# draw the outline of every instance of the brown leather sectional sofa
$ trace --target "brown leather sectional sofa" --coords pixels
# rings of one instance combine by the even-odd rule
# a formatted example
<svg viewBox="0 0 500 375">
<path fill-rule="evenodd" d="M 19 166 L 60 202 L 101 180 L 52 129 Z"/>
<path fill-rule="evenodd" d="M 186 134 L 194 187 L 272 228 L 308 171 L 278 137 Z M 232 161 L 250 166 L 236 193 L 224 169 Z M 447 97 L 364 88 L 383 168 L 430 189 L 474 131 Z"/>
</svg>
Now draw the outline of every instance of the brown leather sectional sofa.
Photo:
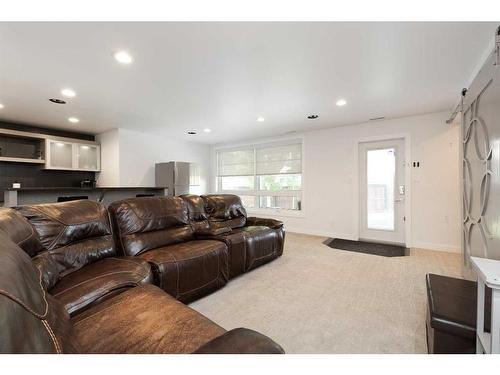
<svg viewBox="0 0 500 375">
<path fill-rule="evenodd" d="M 170 198 L 136 198 L 113 203 L 108 210 L 101 204 L 87 200 L 19 207 L 15 209 L 0 208 L 0 352 L 6 353 L 283 353 L 282 348 L 270 339 L 254 331 L 242 328 L 227 332 L 215 323 L 183 304 L 205 295 L 223 286 L 228 279 L 282 255 L 284 232 L 281 222 L 247 218 L 239 197 L 218 195 L 201 197 L 189 196 Z"/>
<path fill-rule="evenodd" d="M 233 278 L 279 257 L 283 252 L 285 232 L 282 222 L 277 220 L 248 217 L 239 197 L 234 195 L 211 195 L 207 196 L 185 195 L 181 197 L 187 204 L 190 215 L 190 221 L 193 228 L 196 232 L 198 238 L 215 239 L 222 241 L 227 245 L 229 251 L 228 272 L 229 279 Z"/>
</svg>

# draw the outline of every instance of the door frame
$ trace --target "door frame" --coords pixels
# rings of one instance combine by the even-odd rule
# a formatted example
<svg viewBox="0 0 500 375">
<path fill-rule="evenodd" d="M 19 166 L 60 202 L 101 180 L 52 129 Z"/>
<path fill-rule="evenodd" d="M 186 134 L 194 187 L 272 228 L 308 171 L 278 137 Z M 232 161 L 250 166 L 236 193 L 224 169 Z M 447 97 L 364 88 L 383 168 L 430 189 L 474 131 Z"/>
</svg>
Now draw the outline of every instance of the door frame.
<svg viewBox="0 0 500 375">
<path fill-rule="evenodd" d="M 412 200 L 411 155 L 411 138 L 409 133 L 397 133 L 385 135 L 366 137 L 360 137 L 355 142 L 354 150 L 355 172 L 352 177 L 353 183 L 353 195 L 355 204 L 353 206 L 353 226 L 358 241 L 360 238 L 360 193 L 359 189 L 360 177 L 360 168 L 359 161 L 360 143 L 383 141 L 388 141 L 396 139 L 403 139 L 405 147 L 405 188 L 406 186 L 404 207 L 405 213 L 405 246 L 408 248 L 412 247 L 412 219 L 411 204 Z"/>
</svg>

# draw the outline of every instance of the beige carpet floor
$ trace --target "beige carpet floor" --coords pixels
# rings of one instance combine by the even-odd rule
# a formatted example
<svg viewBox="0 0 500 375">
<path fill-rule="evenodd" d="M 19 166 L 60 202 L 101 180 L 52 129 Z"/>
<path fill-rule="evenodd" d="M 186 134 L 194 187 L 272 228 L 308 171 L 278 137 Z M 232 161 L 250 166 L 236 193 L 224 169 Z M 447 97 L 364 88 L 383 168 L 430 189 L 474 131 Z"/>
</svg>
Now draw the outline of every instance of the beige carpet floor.
<svg viewBox="0 0 500 375">
<path fill-rule="evenodd" d="M 287 353 L 426 353 L 425 327 L 426 305 L 425 273 L 434 273 L 455 276 L 460 276 L 460 255 L 442 252 L 412 249 L 410 256 L 390 258 L 332 249 L 321 243 L 326 238 L 292 233 L 287 233 L 284 254 L 281 258 L 233 280 L 220 290 L 190 305 L 228 330 L 237 327 L 247 327 L 267 335 L 282 345 Z"/>
</svg>

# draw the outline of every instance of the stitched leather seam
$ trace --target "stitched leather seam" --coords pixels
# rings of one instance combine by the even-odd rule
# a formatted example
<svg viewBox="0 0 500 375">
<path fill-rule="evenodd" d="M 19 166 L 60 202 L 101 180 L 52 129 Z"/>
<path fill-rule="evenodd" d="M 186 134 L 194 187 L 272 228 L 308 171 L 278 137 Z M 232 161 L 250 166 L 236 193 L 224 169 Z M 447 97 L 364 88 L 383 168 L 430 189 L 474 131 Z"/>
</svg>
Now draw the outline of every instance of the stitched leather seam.
<svg viewBox="0 0 500 375">
<path fill-rule="evenodd" d="M 126 259 L 118 257 L 111 257 L 106 259 L 112 259 L 120 261 L 132 263 L 132 264 L 142 266 L 140 265 L 144 265 L 140 262 L 138 262 L 128 259 Z M 142 260 L 145 262 L 146 262 L 145 260 L 141 259 Z"/>
<path fill-rule="evenodd" d="M 270 257 L 275 255 L 274 252 L 273 253 L 263 256 L 256 258 L 253 259 L 251 264 L 248 266 L 247 270 L 249 270 L 253 265 L 256 261 L 266 258 Z"/>
<path fill-rule="evenodd" d="M 42 319 L 46 317 L 48 313 L 48 308 L 49 306 L 46 297 L 45 291 L 42 285 L 42 275 L 41 271 L 37 268 L 37 269 L 39 273 L 39 282 L 40 288 L 42 292 L 42 296 L 45 303 L 45 312 L 42 314 L 38 313 L 28 306 L 27 304 L 17 297 L 13 295 L 9 292 L 3 289 L 0 289 L 0 293 L 8 297 L 23 307 L 38 318 Z"/>
<path fill-rule="evenodd" d="M 177 273 L 176 288 L 176 296 L 177 298 L 180 294 L 179 283 L 180 275 L 179 262 L 177 262 L 177 259 L 176 259 L 174 254 L 171 254 L 172 258 L 173 257 L 176 268 Z"/>
<path fill-rule="evenodd" d="M 169 218 L 172 213 L 177 214 L 179 211 L 179 209 L 170 209 L 164 210 L 165 214 L 161 215 L 157 215 L 156 214 L 154 218 L 147 218 L 139 214 L 134 207 L 127 203 L 125 203 L 128 207 L 137 217 L 138 218 L 143 221 L 151 221 L 155 220 L 159 218 Z M 188 226 L 189 223 L 184 224 Z M 186 210 L 186 213 L 188 213 L 188 210 Z"/>
<path fill-rule="evenodd" d="M 68 247 L 74 246 L 85 242 L 94 240 L 105 241 L 110 240 L 110 248 L 114 250 L 114 247 L 112 242 L 113 240 L 111 233 L 106 235 L 98 236 L 77 240 L 79 241 L 69 242 L 68 244 L 57 247 L 53 247 L 57 244 L 52 243 L 46 251 L 38 253 L 33 259 L 47 252 L 51 254 L 51 255 L 65 253 Z M 104 250 L 108 249 L 108 247 L 102 247 L 98 250 Z M 54 241 L 58 241 L 61 235 L 58 235 Z M 117 254 L 113 250 L 113 255 Z M 61 234 L 66 230 L 63 230 L 60 234 Z M 104 238 L 106 237 L 111 237 L 108 239 Z"/>
<path fill-rule="evenodd" d="M 12 300 L 19 304 L 23 307 L 29 312 L 36 316 L 36 317 L 40 319 L 44 319 L 47 315 L 49 306 L 47 301 L 46 298 L 46 294 L 44 289 L 42 285 L 42 275 L 41 271 L 37 268 L 37 269 L 39 273 L 39 282 L 40 288 L 42 292 L 42 296 L 45 303 L 45 312 L 42 314 L 36 312 L 32 309 L 25 303 L 17 297 L 6 291 L 2 289 L 0 289 L 0 293 L 6 296 Z"/>
<path fill-rule="evenodd" d="M 117 285 L 112 288 L 111 288 L 104 294 L 95 298 L 86 298 L 74 304 L 68 308 L 68 312 L 73 313 L 73 312 L 78 310 L 82 307 L 84 307 L 94 302 L 100 298 L 107 295 L 108 294 L 117 290 L 127 287 L 135 287 L 140 286 L 140 284 L 136 282 L 125 282 L 125 283 L 118 285 Z"/>
<path fill-rule="evenodd" d="M 116 271 L 118 272 L 113 272 L 101 275 L 91 278 L 76 284 L 53 295 L 54 297 L 59 296 L 77 287 L 92 281 L 105 277 L 117 274 L 128 274 L 126 273 L 135 274 L 141 276 L 144 280 L 148 275 L 141 274 L 140 272 L 132 271 Z"/>
<path fill-rule="evenodd" d="M 154 259 L 149 259 L 148 261 L 155 264 L 160 265 L 168 264 L 173 263 L 177 263 L 185 261 L 188 261 L 200 258 L 203 256 L 208 255 L 210 255 L 217 252 L 219 250 L 213 250 L 213 251 L 201 254 L 202 255 L 192 257 L 190 258 L 185 258 L 178 260 L 177 260 L 173 254 L 169 254 L 174 258 L 173 260 L 165 261 L 157 262 L 159 261 L 154 261 Z"/>
<path fill-rule="evenodd" d="M 198 290 L 203 288 L 213 283 L 219 279 L 219 272 L 218 273 L 217 271 L 217 276 L 212 280 L 208 282 L 203 285 L 193 289 L 188 290 L 190 291 L 181 292 L 183 293 L 178 293 L 178 295 L 184 295 L 190 293 L 191 293 Z M 219 270 L 219 268 L 218 267 L 218 272 Z"/>
<path fill-rule="evenodd" d="M 184 293 L 179 293 L 179 295 L 184 295 L 188 293 L 191 293 L 198 290 L 203 288 L 206 287 L 214 282 L 218 281 L 219 277 L 220 267 L 220 263 L 218 258 L 217 267 L 217 271 L 215 279 L 212 280 L 201 286 L 196 288 L 189 291 L 183 292 Z"/>
<path fill-rule="evenodd" d="M 93 318 L 107 310 L 116 308 L 116 307 L 125 303 L 129 303 L 129 299 L 131 299 L 127 296 L 121 300 L 110 305 L 98 311 L 93 314 L 79 320 L 73 323 L 74 326 L 78 325 L 82 322 L 91 318 Z M 161 297 L 165 297 L 164 294 L 166 293 L 160 292 L 162 293 Z"/>
<path fill-rule="evenodd" d="M 28 222 L 28 223 L 30 230 L 30 234 L 24 239 L 18 242 L 17 241 L 18 246 L 32 238 L 34 235 L 35 234 L 33 226 Z"/>
<path fill-rule="evenodd" d="M 68 227 L 63 227 L 61 230 L 55 237 L 48 248 L 48 250 L 54 250 L 55 245 L 56 247 L 57 242 L 62 236 L 65 231 L 67 228 Z"/>
<path fill-rule="evenodd" d="M 126 251 L 125 245 L 124 247 L 122 232 L 121 228 L 118 222 L 118 219 L 114 220 L 113 218 L 113 223 L 112 227 L 116 227 L 117 230 L 117 234 L 120 242 L 121 248 L 121 252 L 124 254 L 130 255 L 131 254 L 127 254 L 128 250 L 128 248 Z M 136 255 L 138 254 L 134 254 L 132 255 Z M 115 222 L 116 221 L 116 224 Z"/>
<path fill-rule="evenodd" d="M 31 209 L 38 212 L 43 215 L 63 225 L 68 226 L 72 226 L 85 224 L 90 223 L 97 221 L 101 221 L 98 219 L 103 215 L 102 208 L 100 205 L 90 200 L 86 202 L 90 202 L 91 203 L 98 207 L 100 212 L 97 216 L 93 217 L 86 221 L 71 223 L 67 223 L 55 217 L 54 217 L 48 213 L 36 207 L 32 206 L 29 208 Z"/>
<path fill-rule="evenodd" d="M 48 332 L 50 336 L 55 347 L 57 355 L 58 354 L 62 354 L 62 352 L 58 342 L 57 338 L 54 333 L 48 322 L 44 319 L 41 320 L 41 321 Z"/>
</svg>

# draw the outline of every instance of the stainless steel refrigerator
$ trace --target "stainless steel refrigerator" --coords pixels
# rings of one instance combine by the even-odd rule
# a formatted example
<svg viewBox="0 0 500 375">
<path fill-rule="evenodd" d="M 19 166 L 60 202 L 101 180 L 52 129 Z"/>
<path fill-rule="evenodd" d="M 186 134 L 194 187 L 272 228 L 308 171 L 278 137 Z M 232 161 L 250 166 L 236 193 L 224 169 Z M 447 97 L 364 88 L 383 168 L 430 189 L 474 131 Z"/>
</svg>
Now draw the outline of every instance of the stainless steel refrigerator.
<svg viewBox="0 0 500 375">
<path fill-rule="evenodd" d="M 155 163 L 155 183 L 157 187 L 164 187 L 168 188 L 168 196 L 176 196 L 184 194 L 189 194 L 193 188 L 199 185 L 199 173 L 197 164 L 186 162 L 181 162 L 171 161 L 173 162 L 159 163 Z"/>
</svg>

